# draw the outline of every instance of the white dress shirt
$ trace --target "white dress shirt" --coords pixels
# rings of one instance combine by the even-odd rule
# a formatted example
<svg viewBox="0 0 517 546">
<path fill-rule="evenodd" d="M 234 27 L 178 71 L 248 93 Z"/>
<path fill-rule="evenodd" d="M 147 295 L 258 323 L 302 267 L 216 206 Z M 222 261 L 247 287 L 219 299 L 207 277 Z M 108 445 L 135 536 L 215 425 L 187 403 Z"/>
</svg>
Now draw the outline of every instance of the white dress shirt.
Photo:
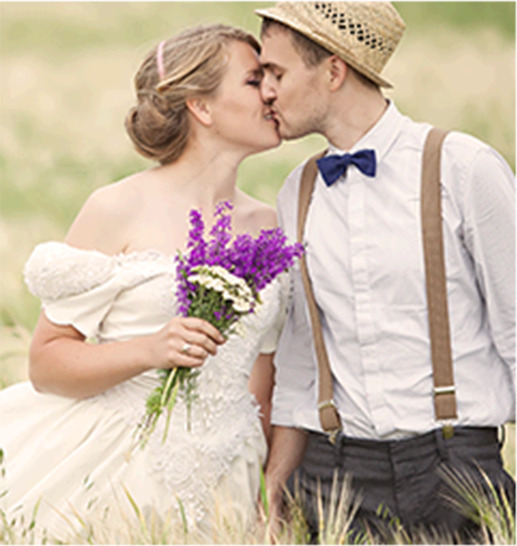
<svg viewBox="0 0 517 546">
<path fill-rule="evenodd" d="M 390 103 L 381 120 L 349 152 L 373 147 L 377 158 L 377 175 L 370 179 L 353 166 L 329 188 L 318 174 L 305 228 L 308 268 L 322 320 L 323 332 L 334 380 L 334 396 L 346 435 L 359 438 L 396 439 L 423 433 L 440 426 L 434 418 L 433 389 L 421 229 L 420 206 L 421 163 L 424 142 L 431 125 L 413 122 Z M 458 413 L 457 426 L 495 426 L 514 420 L 515 404 L 514 384 L 515 372 L 515 256 L 514 175 L 504 159 L 489 146 L 466 134 L 451 132 L 443 145 L 441 173 L 442 206 L 448 301 Z M 273 424 L 320 430 L 317 412 L 317 366 L 312 344 L 312 333 L 298 266 L 292 272 L 292 301 L 276 355 L 276 382 L 273 411 Z M 291 172 L 278 196 L 280 222 L 291 240 L 296 238 L 298 190 L 303 164 Z M 328 153 L 344 153 L 331 147 Z"/>
</svg>

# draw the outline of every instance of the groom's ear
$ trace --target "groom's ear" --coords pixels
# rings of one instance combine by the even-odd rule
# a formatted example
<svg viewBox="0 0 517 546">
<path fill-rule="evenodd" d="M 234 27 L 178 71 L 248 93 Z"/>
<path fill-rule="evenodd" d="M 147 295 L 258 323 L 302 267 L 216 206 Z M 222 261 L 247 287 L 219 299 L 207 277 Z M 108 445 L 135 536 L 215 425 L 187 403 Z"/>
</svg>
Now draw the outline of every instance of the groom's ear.
<svg viewBox="0 0 517 546">
<path fill-rule="evenodd" d="M 212 117 L 211 113 L 210 106 L 206 100 L 198 97 L 199 98 L 193 98 L 186 101 L 186 105 L 188 109 L 195 118 L 203 125 L 207 127 L 212 126 Z"/>
<path fill-rule="evenodd" d="M 347 64 L 340 58 L 334 55 L 327 59 L 328 66 L 329 90 L 334 91 L 339 89 L 342 85 L 346 78 L 348 69 Z"/>
</svg>

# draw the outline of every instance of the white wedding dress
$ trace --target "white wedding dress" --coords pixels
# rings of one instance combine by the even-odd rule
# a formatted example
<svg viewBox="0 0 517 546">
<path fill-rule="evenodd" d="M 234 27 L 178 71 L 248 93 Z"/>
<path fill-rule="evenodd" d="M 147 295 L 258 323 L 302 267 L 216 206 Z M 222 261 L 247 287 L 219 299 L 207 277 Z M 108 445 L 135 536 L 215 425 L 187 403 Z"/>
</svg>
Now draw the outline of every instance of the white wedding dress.
<svg viewBox="0 0 517 546">
<path fill-rule="evenodd" d="M 158 377 L 155 371 L 142 374 L 94 397 L 79 400 L 35 392 L 30 383 L 17 384 L 0 392 L 0 448 L 3 452 L 3 470 L 0 474 L 0 506 L 12 520 L 29 522 L 37 503 L 36 529 L 47 529 L 49 536 L 65 537 L 81 518 L 84 522 L 101 516 L 109 522 L 114 505 L 130 507 L 129 495 L 144 515 L 154 513 L 163 518 L 183 514 L 189 526 L 207 527 L 214 511 L 224 507 L 248 521 L 254 516 L 259 492 L 259 477 L 267 448 L 259 417 L 259 408 L 246 388 L 251 368 L 259 352 L 273 352 L 285 311 L 285 290 L 278 278 L 263 291 L 261 304 L 254 313 L 243 319 L 244 335 L 231 335 L 215 356 L 207 359 L 197 380 L 197 396 L 192 406 L 188 431 L 185 401 L 179 398 L 173 410 L 167 440 L 162 444 L 163 415 L 144 449 L 137 445 L 139 424 L 145 412 L 145 399 L 157 384 Z M 80 250 L 62 243 L 48 242 L 37 246 L 26 264 L 25 279 L 30 291 L 41 299 L 46 316 L 54 323 L 72 325 L 88 338 L 95 338 L 98 343 L 120 341 L 156 332 L 175 315 L 175 259 L 156 251 L 109 256 L 99 252 Z"/>
</svg>

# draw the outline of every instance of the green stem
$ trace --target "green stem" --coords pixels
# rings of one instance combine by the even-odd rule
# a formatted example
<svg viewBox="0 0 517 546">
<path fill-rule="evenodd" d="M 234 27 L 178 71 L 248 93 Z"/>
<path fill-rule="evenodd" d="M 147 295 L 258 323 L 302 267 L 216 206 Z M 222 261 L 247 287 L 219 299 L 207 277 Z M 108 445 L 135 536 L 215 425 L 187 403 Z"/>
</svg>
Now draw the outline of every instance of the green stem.
<svg viewBox="0 0 517 546">
<path fill-rule="evenodd" d="M 162 443 L 165 443 L 166 439 L 167 439 L 170 422 L 171 417 L 173 408 L 175 404 L 176 399 L 180 384 L 179 382 L 175 382 L 171 394 L 170 398 L 167 404 L 167 416 L 163 435 L 162 439 Z"/>
<path fill-rule="evenodd" d="M 170 397 L 169 392 L 175 382 L 176 377 L 178 373 L 178 368 L 173 368 L 168 375 L 162 394 L 160 401 L 160 408 L 165 407 Z"/>
</svg>

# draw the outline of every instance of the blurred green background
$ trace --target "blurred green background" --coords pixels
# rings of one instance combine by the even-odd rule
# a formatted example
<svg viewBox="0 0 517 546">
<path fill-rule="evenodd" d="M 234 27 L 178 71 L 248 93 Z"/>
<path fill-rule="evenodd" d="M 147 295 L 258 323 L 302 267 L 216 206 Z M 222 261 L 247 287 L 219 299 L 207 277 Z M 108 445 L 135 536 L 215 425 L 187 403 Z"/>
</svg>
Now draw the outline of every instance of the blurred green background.
<svg viewBox="0 0 517 546">
<path fill-rule="evenodd" d="M 151 165 L 134 152 L 123 127 L 124 118 L 133 101 L 132 77 L 141 59 L 157 42 L 190 25 L 219 22 L 237 25 L 258 34 L 260 21 L 252 10 L 273 4 L 267 2 L 4 2 L 0 4 L 0 192 L 1 336 L 0 387 L 24 376 L 28 340 L 39 310 L 39 302 L 27 292 L 22 279 L 23 265 L 35 243 L 51 239 L 62 240 L 71 222 L 88 195 L 96 188 Z M 409 27 L 384 75 L 396 86 L 385 94 L 395 100 L 400 110 L 414 118 L 446 128 L 466 131 L 492 144 L 515 168 L 515 2 L 394 2 Z M 255 196 L 272 204 L 286 174 L 302 160 L 325 145 L 321 137 L 312 136 L 246 160 L 239 175 L 239 186 Z"/>
</svg>

